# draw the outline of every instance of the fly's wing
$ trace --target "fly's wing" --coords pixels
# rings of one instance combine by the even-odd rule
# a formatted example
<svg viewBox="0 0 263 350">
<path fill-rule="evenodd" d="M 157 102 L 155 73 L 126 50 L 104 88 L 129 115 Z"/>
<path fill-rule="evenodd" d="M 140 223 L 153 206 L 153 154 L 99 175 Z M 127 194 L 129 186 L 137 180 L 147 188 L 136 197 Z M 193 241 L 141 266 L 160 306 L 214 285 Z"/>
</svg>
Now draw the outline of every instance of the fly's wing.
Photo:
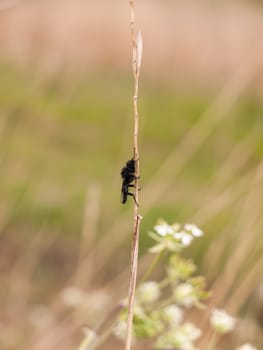
<svg viewBox="0 0 263 350">
<path fill-rule="evenodd" d="M 124 204 L 126 203 L 127 199 L 127 195 L 126 194 L 122 192 L 121 195 L 121 203 Z"/>
<path fill-rule="evenodd" d="M 125 185 L 124 186 L 124 181 L 122 182 L 121 193 L 121 203 L 124 204 L 126 203 L 127 199 L 127 189 Z"/>
<path fill-rule="evenodd" d="M 126 203 L 127 199 L 127 195 L 125 191 L 123 189 L 121 192 L 121 203 L 124 204 Z"/>
</svg>

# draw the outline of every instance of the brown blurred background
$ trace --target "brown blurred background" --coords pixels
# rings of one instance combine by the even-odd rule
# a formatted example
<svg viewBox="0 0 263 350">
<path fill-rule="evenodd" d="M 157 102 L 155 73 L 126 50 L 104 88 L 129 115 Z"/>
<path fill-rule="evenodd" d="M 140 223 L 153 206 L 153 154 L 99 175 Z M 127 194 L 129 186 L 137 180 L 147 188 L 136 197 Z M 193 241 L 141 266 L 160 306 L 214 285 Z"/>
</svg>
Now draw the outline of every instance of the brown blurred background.
<svg viewBox="0 0 263 350">
<path fill-rule="evenodd" d="M 157 1 L 140 1 L 137 5 L 137 22 L 144 34 L 144 74 L 153 79 L 172 79 L 183 84 L 188 81 L 204 85 L 211 83 L 222 84 L 241 63 L 246 64 L 262 53 L 261 43 L 262 37 L 262 10 L 260 1 Z M 127 72 L 130 65 L 130 42 L 127 36 L 129 29 L 128 17 L 129 13 L 126 2 L 116 0 L 113 4 L 108 1 L 72 1 L 68 0 L 58 1 L 16 1 L 1 0 L 1 57 L 21 67 L 32 67 L 40 69 L 50 74 L 63 69 L 74 73 L 99 71 L 103 70 Z M 262 84 L 262 74 L 258 74 L 257 83 Z"/>
</svg>

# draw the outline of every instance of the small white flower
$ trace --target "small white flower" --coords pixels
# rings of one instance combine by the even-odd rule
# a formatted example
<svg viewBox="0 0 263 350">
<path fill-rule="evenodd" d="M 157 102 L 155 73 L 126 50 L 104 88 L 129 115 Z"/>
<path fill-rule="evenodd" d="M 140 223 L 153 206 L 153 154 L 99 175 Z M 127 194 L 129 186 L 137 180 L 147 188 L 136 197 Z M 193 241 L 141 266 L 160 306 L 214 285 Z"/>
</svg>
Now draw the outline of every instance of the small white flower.
<svg viewBox="0 0 263 350">
<path fill-rule="evenodd" d="M 245 344 L 237 348 L 237 350 L 257 350 L 255 347 L 248 343 Z"/>
<path fill-rule="evenodd" d="M 174 348 L 182 350 L 195 350 L 195 348 L 192 342 L 184 332 L 182 329 L 179 328 L 175 330 L 171 330 L 165 333 L 158 337 L 154 347 L 157 349 L 162 349 L 169 350 Z"/>
<path fill-rule="evenodd" d="M 173 235 L 175 239 L 180 240 L 181 240 L 182 234 L 181 232 L 175 232 L 177 233 L 173 233 L 175 234 Z"/>
<path fill-rule="evenodd" d="M 199 237 L 203 235 L 203 231 L 196 226 L 197 225 L 191 224 L 187 224 L 184 226 L 185 230 L 186 230 L 190 232 L 191 232 L 191 234 L 195 237 Z"/>
<path fill-rule="evenodd" d="M 119 320 L 113 328 L 113 333 L 118 339 L 123 340 L 126 338 L 127 326 L 127 322 L 123 320 Z"/>
<path fill-rule="evenodd" d="M 158 225 L 154 226 L 155 231 L 161 236 L 165 236 L 169 234 L 172 234 L 173 232 L 173 230 L 171 226 L 166 223 L 165 223 Z"/>
<path fill-rule="evenodd" d="M 214 309 L 213 311 L 212 309 L 212 314 L 210 320 L 210 322 L 213 328 L 219 333 L 226 333 L 232 331 L 235 325 L 235 319 L 225 312 L 224 310 Z"/>
<path fill-rule="evenodd" d="M 162 310 L 162 315 L 164 320 L 170 324 L 172 325 L 176 325 L 180 323 L 182 321 L 183 317 L 183 311 L 176 305 L 169 305 Z"/>
<path fill-rule="evenodd" d="M 178 303 L 187 307 L 189 307 L 193 305 L 197 301 L 197 297 L 194 294 L 194 289 L 192 285 L 188 283 L 182 283 L 175 288 L 174 292 L 174 296 L 176 300 Z"/>
<path fill-rule="evenodd" d="M 174 344 L 178 349 L 187 350 L 194 350 L 194 347 L 191 341 L 184 332 L 177 332 L 175 336 L 175 339 Z"/>
<path fill-rule="evenodd" d="M 152 281 L 148 281 L 139 286 L 137 294 L 137 300 L 141 303 L 152 303 L 156 301 L 159 297 L 161 293 L 160 290 L 159 284 L 156 282 Z"/>
<path fill-rule="evenodd" d="M 182 328 L 185 334 L 191 341 L 195 341 L 196 340 L 202 335 L 202 331 L 193 324 L 189 322 L 187 323 L 185 323 Z"/>
<path fill-rule="evenodd" d="M 67 306 L 71 307 L 75 307 L 79 305 L 85 301 L 86 296 L 85 292 L 81 289 L 77 287 L 73 286 L 68 286 L 70 287 L 67 287 L 62 290 L 61 297 L 62 302 Z"/>
<path fill-rule="evenodd" d="M 182 232 L 177 232 L 173 235 L 175 239 L 179 240 L 180 242 L 183 246 L 187 246 L 190 245 L 193 240 L 193 236 L 188 233 L 184 231 L 180 231 Z"/>
</svg>

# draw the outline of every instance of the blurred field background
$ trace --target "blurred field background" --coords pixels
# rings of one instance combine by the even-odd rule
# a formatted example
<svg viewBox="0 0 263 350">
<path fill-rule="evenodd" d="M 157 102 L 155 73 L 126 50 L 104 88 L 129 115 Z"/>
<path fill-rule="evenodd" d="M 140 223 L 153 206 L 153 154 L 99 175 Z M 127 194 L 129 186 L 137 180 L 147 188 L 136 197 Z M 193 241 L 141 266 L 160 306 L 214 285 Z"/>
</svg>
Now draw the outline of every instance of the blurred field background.
<svg viewBox="0 0 263 350">
<path fill-rule="evenodd" d="M 128 1 L 86 1 L 46 0 L 10 1 L 0 0 L 0 270 L 0 350 L 29 350 L 76 349 L 82 338 L 82 326 L 95 328 L 115 303 L 127 293 L 129 274 L 129 248 L 132 225 L 132 200 L 126 207 L 120 204 L 120 169 L 132 155 L 132 135 L 133 131 L 131 53 Z M 151 245 L 147 233 L 160 217 L 172 222 L 194 222 L 204 230 L 205 236 L 187 251 L 187 255 L 195 260 L 214 292 L 209 303 L 223 308 L 240 318 L 235 334 L 222 344 L 222 349 L 230 349 L 244 341 L 251 341 L 262 350 L 263 302 L 263 219 L 263 110 L 263 3 L 259 1 L 137 1 L 136 17 L 144 39 L 144 48 L 139 103 L 140 115 L 141 207 L 142 221 L 140 251 L 142 272 L 148 262 L 145 253 Z M 102 349 L 121 348 L 120 344 L 111 339 Z"/>
</svg>

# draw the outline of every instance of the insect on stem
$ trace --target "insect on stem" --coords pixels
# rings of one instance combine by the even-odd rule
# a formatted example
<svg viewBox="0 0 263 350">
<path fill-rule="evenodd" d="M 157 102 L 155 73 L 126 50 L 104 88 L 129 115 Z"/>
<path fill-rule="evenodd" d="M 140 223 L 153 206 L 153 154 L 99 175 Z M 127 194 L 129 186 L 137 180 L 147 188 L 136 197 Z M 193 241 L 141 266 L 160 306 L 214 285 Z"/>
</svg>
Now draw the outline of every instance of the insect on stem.
<svg viewBox="0 0 263 350">
<path fill-rule="evenodd" d="M 121 173 L 122 180 L 121 195 L 121 201 L 124 205 L 127 201 L 128 196 L 132 196 L 136 205 L 139 206 L 134 193 L 129 192 L 130 187 L 131 188 L 135 188 L 136 189 L 135 185 L 133 182 L 139 178 L 135 175 L 136 169 L 136 161 L 133 157 L 132 159 L 128 160 L 125 166 L 122 168 Z"/>
</svg>

